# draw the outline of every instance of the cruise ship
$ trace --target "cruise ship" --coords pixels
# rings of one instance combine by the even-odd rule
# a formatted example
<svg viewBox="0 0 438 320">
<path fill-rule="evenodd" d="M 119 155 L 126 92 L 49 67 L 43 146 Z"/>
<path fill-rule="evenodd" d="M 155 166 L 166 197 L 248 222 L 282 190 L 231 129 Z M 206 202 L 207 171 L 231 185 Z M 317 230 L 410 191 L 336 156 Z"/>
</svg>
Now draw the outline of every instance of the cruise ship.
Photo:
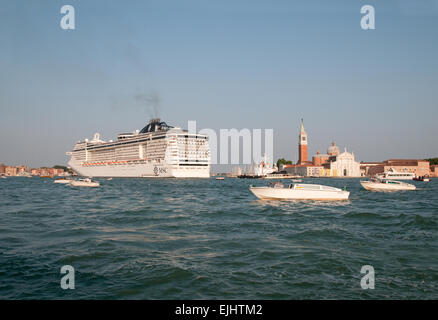
<svg viewBox="0 0 438 320">
<path fill-rule="evenodd" d="M 158 119 L 152 119 L 141 131 L 137 130 L 131 133 L 119 133 L 116 141 L 102 141 L 98 132 L 91 141 L 87 139 L 77 142 L 72 151 L 67 153 L 71 158 L 68 165 L 81 176 L 94 177 L 157 177 L 206 178 L 210 177 L 210 154 L 208 136 L 189 132 L 178 127 L 172 127 Z"/>
</svg>

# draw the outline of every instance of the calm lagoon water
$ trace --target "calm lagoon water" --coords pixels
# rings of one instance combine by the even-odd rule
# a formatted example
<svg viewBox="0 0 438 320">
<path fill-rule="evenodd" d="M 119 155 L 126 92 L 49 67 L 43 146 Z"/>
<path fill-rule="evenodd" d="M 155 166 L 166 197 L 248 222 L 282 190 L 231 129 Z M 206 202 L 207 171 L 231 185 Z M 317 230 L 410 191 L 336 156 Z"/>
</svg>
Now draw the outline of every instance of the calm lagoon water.
<svg viewBox="0 0 438 320">
<path fill-rule="evenodd" d="M 55 184 L 52 179 L 36 178 L 0 178 L 0 299 L 438 299 L 438 179 L 429 183 L 413 182 L 419 188 L 415 192 L 379 193 L 366 191 L 359 185 L 359 179 L 309 179 L 304 182 L 324 184 L 349 189 L 352 197 L 346 202 L 282 202 L 257 200 L 248 189 L 250 184 L 265 185 L 267 181 L 232 179 L 218 180 L 172 179 L 100 179 L 101 187 L 96 189 L 78 188 Z M 63 290 L 60 286 L 60 267 L 71 264 L 75 269 L 75 290 Z M 362 265 L 372 265 L 375 270 L 375 290 L 363 290 L 360 285 Z"/>
</svg>

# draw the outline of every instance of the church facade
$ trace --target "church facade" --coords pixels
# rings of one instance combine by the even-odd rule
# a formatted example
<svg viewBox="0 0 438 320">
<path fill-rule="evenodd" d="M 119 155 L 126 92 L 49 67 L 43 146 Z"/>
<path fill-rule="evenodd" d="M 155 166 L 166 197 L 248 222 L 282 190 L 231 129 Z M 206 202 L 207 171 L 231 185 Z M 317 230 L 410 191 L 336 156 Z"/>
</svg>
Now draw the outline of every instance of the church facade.
<svg viewBox="0 0 438 320">
<path fill-rule="evenodd" d="M 354 153 L 349 153 L 345 148 L 344 152 L 336 156 L 335 156 L 333 160 L 329 162 L 329 167 L 332 172 L 336 172 L 337 176 L 348 177 L 360 177 L 361 175 L 360 167 L 360 163 L 355 161 Z"/>
</svg>

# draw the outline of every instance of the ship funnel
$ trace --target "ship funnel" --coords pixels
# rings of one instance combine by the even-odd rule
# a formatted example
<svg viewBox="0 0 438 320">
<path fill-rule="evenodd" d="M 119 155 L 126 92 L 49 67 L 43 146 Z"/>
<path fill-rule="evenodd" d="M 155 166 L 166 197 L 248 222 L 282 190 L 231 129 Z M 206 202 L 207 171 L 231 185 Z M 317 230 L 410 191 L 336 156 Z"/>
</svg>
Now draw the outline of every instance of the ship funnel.
<svg viewBox="0 0 438 320">
<path fill-rule="evenodd" d="M 149 121 L 148 125 L 143 128 L 140 132 L 140 134 L 145 133 L 155 132 L 165 130 L 172 128 L 172 127 L 167 125 L 166 123 L 161 121 L 160 118 L 154 118 Z"/>
</svg>

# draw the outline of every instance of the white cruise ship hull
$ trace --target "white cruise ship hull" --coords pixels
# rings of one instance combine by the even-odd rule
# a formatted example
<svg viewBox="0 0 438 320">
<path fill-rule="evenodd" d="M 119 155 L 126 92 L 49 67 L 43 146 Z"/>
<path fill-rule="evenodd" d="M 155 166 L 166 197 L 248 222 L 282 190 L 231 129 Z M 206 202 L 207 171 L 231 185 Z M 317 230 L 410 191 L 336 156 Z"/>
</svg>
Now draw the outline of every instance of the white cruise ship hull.
<svg viewBox="0 0 438 320">
<path fill-rule="evenodd" d="M 110 164 L 88 165 L 78 164 L 70 161 L 69 166 L 81 176 L 92 177 L 128 177 L 135 178 L 144 177 L 142 178 L 150 177 L 199 178 L 210 178 L 210 167 L 208 166 L 199 167 L 195 166 L 179 167 L 174 167 L 164 164 L 142 163 Z"/>
</svg>

